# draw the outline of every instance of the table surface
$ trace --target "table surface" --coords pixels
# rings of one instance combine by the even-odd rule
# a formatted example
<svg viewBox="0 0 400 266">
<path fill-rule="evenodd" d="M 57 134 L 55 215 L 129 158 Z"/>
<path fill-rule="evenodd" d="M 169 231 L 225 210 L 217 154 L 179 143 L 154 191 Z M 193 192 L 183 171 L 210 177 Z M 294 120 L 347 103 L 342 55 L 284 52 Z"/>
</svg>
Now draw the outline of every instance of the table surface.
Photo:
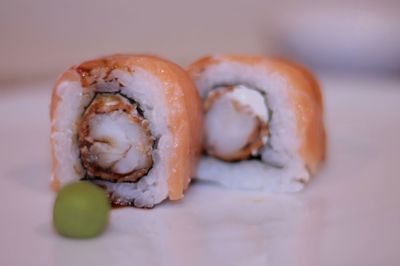
<svg viewBox="0 0 400 266">
<path fill-rule="evenodd" d="M 7 88 L 0 94 L 0 112 L 2 116 L 0 130 L 0 214 L 0 265 L 155 265 L 400 265 L 400 226 L 400 80 L 386 79 L 358 79 L 322 77 L 321 82 L 324 88 L 329 145 L 327 160 L 322 170 L 305 190 L 296 194 L 266 195 L 259 192 L 229 190 L 196 181 L 180 203 L 165 203 L 152 210 L 125 208 L 113 210 L 108 230 L 100 237 L 89 240 L 74 240 L 63 238 L 53 232 L 51 224 L 51 212 L 54 195 L 48 188 L 50 167 L 49 152 L 49 126 L 48 111 L 51 84 L 47 81 Z"/>
</svg>

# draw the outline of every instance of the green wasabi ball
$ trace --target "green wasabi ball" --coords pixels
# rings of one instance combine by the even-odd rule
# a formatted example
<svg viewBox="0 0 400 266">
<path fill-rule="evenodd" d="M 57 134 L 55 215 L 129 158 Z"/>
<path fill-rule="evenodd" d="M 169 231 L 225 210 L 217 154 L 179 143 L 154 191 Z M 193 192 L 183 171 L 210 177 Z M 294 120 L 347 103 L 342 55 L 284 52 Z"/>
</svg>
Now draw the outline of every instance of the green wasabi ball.
<svg viewBox="0 0 400 266">
<path fill-rule="evenodd" d="M 102 189 L 95 185 L 87 182 L 75 182 L 66 185 L 60 190 L 55 201 L 53 212 L 53 225 L 58 233 L 64 236 L 74 238 L 89 238 L 94 237 L 102 233 L 105 229 L 107 225 L 111 207 L 106 192 Z"/>
</svg>

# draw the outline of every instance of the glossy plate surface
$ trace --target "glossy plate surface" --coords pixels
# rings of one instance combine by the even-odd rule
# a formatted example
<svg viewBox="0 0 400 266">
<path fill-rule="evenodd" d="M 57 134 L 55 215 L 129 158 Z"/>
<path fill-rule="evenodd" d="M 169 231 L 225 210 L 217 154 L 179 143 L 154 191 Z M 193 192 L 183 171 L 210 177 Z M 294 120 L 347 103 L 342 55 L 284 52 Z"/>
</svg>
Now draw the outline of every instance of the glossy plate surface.
<svg viewBox="0 0 400 266">
<path fill-rule="evenodd" d="M 101 237 L 90 240 L 74 240 L 62 238 L 53 232 L 51 224 L 51 212 L 54 196 L 47 187 L 50 170 L 48 109 L 51 83 L 45 83 L 6 88 L 0 95 L 0 203 L 0 265 L 86 265 L 262 265 L 399 265 L 400 256 L 400 80 L 376 79 L 349 79 L 326 77 L 321 79 L 325 94 L 327 124 L 329 135 L 329 148 L 328 159 L 323 169 L 308 187 L 302 193 L 283 195 L 264 195 L 258 192 L 244 191 L 231 191 L 203 183 L 195 182 L 181 203 L 165 203 L 152 210 L 125 208 L 113 210 L 109 229 Z"/>
</svg>

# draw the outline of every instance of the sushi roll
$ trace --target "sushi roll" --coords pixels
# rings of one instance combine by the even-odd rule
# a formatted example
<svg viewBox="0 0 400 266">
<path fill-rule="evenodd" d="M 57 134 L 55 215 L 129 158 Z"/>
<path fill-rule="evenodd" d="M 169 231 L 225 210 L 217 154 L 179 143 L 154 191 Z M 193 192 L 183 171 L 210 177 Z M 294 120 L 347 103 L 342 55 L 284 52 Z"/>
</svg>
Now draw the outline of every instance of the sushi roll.
<svg viewBox="0 0 400 266">
<path fill-rule="evenodd" d="M 294 63 L 278 59 L 253 56 L 208 56 L 197 61 L 190 65 L 188 71 L 195 82 L 203 102 L 204 114 L 204 158 L 200 161 L 197 173 L 197 178 L 220 184 L 224 186 L 243 189 L 253 189 L 278 192 L 301 190 L 317 171 L 325 155 L 325 132 L 323 118 L 323 105 L 321 92 L 318 84 L 312 74 L 304 68 Z"/>
<path fill-rule="evenodd" d="M 201 151 L 202 133 L 202 104 L 193 82 L 185 71 L 175 64 L 155 56 L 139 55 L 114 55 L 85 62 L 66 71 L 58 80 L 52 93 L 51 106 L 52 186 L 56 191 L 61 185 L 74 180 L 88 180 L 106 189 L 113 205 L 143 207 L 150 208 L 167 198 L 171 200 L 180 200 L 193 174 Z"/>
</svg>

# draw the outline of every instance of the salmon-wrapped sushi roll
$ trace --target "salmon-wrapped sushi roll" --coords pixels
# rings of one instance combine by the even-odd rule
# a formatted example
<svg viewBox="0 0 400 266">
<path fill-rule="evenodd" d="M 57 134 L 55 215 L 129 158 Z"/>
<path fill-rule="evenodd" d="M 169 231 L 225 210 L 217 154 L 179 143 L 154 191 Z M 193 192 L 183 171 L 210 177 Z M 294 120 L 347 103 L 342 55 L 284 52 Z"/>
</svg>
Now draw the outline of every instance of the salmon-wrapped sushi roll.
<svg viewBox="0 0 400 266">
<path fill-rule="evenodd" d="M 204 147 L 206 156 L 201 160 L 196 177 L 231 187 L 272 191 L 296 191 L 301 190 L 318 168 L 325 155 L 325 132 L 323 120 L 323 106 L 320 88 L 312 75 L 302 67 L 287 61 L 269 58 L 248 56 L 210 56 L 201 59 L 191 65 L 188 70 L 196 84 L 203 102 L 204 112 Z"/>
<path fill-rule="evenodd" d="M 201 101 L 192 81 L 186 72 L 175 64 L 154 56 L 138 55 L 114 55 L 82 63 L 68 70 L 58 80 L 53 91 L 51 106 L 51 139 L 53 164 L 52 175 L 52 186 L 56 189 L 68 181 L 77 180 L 87 180 L 105 188 L 108 192 L 112 203 L 116 205 L 129 205 L 149 208 L 169 197 L 172 201 L 181 199 L 193 175 L 197 160 L 201 152 L 202 131 L 202 108 Z"/>
</svg>

